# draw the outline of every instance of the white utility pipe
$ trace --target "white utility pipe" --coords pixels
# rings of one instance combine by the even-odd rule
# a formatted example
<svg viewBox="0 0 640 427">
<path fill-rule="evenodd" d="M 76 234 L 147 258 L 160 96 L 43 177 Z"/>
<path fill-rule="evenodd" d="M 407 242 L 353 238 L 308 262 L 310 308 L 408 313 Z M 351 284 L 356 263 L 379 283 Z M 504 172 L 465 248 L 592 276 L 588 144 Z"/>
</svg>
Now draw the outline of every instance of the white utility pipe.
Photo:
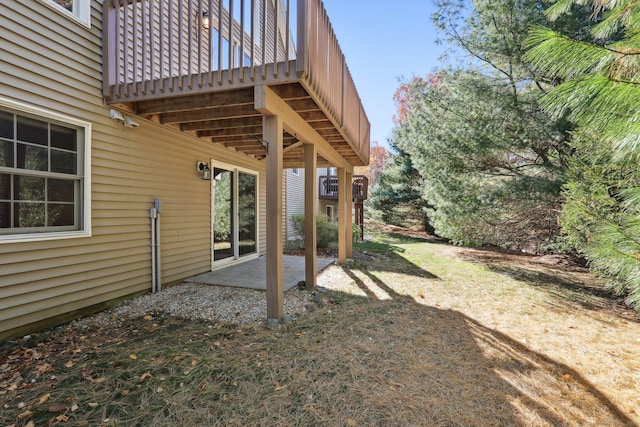
<svg viewBox="0 0 640 427">
<path fill-rule="evenodd" d="M 150 208 L 151 230 L 151 262 L 152 284 L 152 293 L 156 293 L 156 230 L 157 226 L 156 224 L 157 212 L 155 208 Z"/>
<path fill-rule="evenodd" d="M 155 239 L 156 248 L 155 250 L 156 262 L 156 284 L 155 288 L 157 292 L 161 291 L 162 278 L 161 277 L 161 239 L 160 216 L 162 208 L 162 201 L 158 199 L 154 199 L 154 208 L 156 211 Z"/>
</svg>

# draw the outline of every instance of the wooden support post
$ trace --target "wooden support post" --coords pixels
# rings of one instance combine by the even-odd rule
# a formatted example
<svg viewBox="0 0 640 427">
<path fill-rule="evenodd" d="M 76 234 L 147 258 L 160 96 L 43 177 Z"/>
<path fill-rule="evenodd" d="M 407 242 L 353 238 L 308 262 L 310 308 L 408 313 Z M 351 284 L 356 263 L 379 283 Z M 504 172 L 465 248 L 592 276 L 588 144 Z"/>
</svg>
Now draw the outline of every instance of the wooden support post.
<svg viewBox="0 0 640 427">
<path fill-rule="evenodd" d="M 263 131 L 264 139 L 268 144 L 266 182 L 267 193 L 266 198 L 266 265 L 267 281 L 266 285 L 267 295 L 267 318 L 269 322 L 280 321 L 283 317 L 283 248 L 282 225 L 282 211 L 283 153 L 283 122 L 279 115 L 273 116 L 263 116 Z"/>
<path fill-rule="evenodd" d="M 315 144 L 304 144 L 303 148 L 304 152 L 305 172 L 305 189 L 304 194 L 305 200 L 304 204 L 305 232 L 305 285 L 306 289 L 311 290 L 316 289 L 317 247 L 316 228 L 317 208 L 317 152 Z"/>
<path fill-rule="evenodd" d="M 345 207 L 346 219 L 346 226 L 345 224 L 346 232 L 346 258 L 352 258 L 353 227 L 353 191 L 352 187 L 353 179 L 353 173 L 347 170 L 346 175 L 346 182 L 348 194 L 348 199 Z"/>
<path fill-rule="evenodd" d="M 347 245 L 346 241 L 347 237 L 347 233 L 346 229 L 347 223 L 347 207 L 350 203 L 351 199 L 350 184 L 347 183 L 347 171 L 343 168 L 337 168 L 338 184 L 338 256 L 340 264 L 346 264 L 346 259 L 348 258 L 347 251 Z"/>
</svg>

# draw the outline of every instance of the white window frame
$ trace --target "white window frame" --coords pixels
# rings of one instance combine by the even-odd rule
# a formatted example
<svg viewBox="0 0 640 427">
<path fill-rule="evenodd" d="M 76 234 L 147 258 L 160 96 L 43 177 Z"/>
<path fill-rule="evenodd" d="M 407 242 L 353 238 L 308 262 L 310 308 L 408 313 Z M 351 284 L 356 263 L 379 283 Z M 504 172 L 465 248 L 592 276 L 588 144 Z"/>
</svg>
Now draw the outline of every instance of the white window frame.
<svg viewBox="0 0 640 427">
<path fill-rule="evenodd" d="M 83 188 L 81 194 L 80 207 L 82 219 L 82 228 L 78 230 L 68 231 L 56 231 L 37 233 L 11 234 L 0 235 L 0 244 L 8 243 L 29 242 L 86 237 L 91 237 L 91 143 L 92 125 L 91 123 L 22 103 L 0 97 L 0 109 L 12 110 L 18 113 L 24 113 L 48 121 L 55 121 L 61 124 L 67 124 L 79 128 L 83 133 L 83 171 L 82 176 Z"/>
<path fill-rule="evenodd" d="M 333 222 L 335 217 L 335 209 L 333 205 L 326 205 L 325 209 L 325 213 L 329 220 L 329 221 Z"/>
<path fill-rule="evenodd" d="M 69 18 L 70 18 L 83 25 L 90 28 L 91 24 L 91 0 L 73 0 L 73 12 L 66 9 L 52 0 L 39 0 L 53 10 Z"/>
</svg>

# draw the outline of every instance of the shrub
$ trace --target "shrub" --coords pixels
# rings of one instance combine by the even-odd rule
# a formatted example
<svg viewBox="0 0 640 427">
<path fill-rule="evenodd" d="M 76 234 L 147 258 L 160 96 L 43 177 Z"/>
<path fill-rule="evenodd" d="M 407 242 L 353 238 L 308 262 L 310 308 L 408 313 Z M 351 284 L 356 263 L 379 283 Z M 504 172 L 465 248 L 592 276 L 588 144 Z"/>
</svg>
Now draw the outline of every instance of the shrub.
<svg viewBox="0 0 640 427">
<path fill-rule="evenodd" d="M 326 248 L 336 244 L 338 240 L 338 226 L 337 222 L 333 222 L 325 215 L 318 215 L 316 223 L 316 243 L 318 248 Z M 291 216 L 292 225 L 297 234 L 304 239 L 304 214 L 296 214 Z"/>
</svg>

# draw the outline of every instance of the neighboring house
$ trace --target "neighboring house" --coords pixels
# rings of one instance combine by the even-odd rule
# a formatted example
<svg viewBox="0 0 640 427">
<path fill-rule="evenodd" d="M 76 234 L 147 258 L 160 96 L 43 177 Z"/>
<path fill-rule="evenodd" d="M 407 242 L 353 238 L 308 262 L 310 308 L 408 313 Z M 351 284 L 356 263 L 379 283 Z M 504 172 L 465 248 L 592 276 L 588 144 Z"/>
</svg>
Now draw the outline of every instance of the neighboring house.
<svg viewBox="0 0 640 427">
<path fill-rule="evenodd" d="M 299 168 L 291 168 L 286 170 L 285 185 L 285 194 L 283 208 L 283 214 L 285 221 L 284 231 L 286 240 L 298 239 L 302 237 L 297 233 L 293 227 L 292 217 L 295 215 L 300 215 L 304 214 L 304 170 Z"/>
<path fill-rule="evenodd" d="M 157 0 L 13 0 L 0 2 L 0 340 L 68 320 L 79 314 L 99 310 L 118 300 L 157 289 L 190 276 L 267 254 L 267 318 L 282 319 L 283 179 L 284 168 L 298 168 L 315 182 L 317 167 L 336 166 L 341 180 L 341 206 L 349 205 L 348 185 L 354 167 L 369 162 L 369 124 L 321 0 L 296 0 L 293 14 L 282 0 Z M 339 258 L 343 262 L 350 254 L 350 221 L 348 217 L 340 222 Z M 304 195 L 307 228 L 312 229 L 317 196 L 313 186 Z M 315 286 L 315 249 L 306 249 L 306 286 Z"/>
<path fill-rule="evenodd" d="M 290 240 L 301 237 L 294 231 L 292 217 L 295 215 L 304 214 L 304 177 L 299 168 L 287 169 L 284 190 L 285 195 L 283 209 L 286 223 L 285 225 L 284 238 Z M 317 169 L 318 177 L 317 206 L 319 215 L 324 215 L 331 221 L 338 221 L 338 177 L 336 168 L 327 167 Z M 360 238 L 363 238 L 364 208 L 364 201 L 368 196 L 368 178 L 363 175 L 353 175 L 351 189 L 352 201 L 351 205 L 356 225 L 360 226 Z"/>
<path fill-rule="evenodd" d="M 339 210 L 339 180 L 335 168 L 326 168 L 326 175 L 319 176 L 319 190 L 318 195 L 320 202 L 320 209 L 330 220 L 335 221 L 339 219 L 336 217 Z M 364 202 L 368 196 L 368 178 L 364 175 L 353 175 L 350 188 L 351 192 L 351 198 L 349 206 L 351 208 L 348 212 L 350 216 L 353 215 L 355 222 L 360 227 L 360 239 L 364 239 Z"/>
<path fill-rule="evenodd" d="M 319 191 L 318 195 L 319 201 L 319 212 L 327 216 L 332 221 L 336 221 L 338 212 L 337 205 L 337 199 L 332 198 L 323 197 L 322 193 L 326 194 L 337 194 L 337 185 L 335 185 L 337 178 L 337 172 L 336 168 L 328 167 L 319 170 L 319 181 L 318 185 Z M 335 177 L 333 178 L 324 178 L 322 177 Z"/>
</svg>

